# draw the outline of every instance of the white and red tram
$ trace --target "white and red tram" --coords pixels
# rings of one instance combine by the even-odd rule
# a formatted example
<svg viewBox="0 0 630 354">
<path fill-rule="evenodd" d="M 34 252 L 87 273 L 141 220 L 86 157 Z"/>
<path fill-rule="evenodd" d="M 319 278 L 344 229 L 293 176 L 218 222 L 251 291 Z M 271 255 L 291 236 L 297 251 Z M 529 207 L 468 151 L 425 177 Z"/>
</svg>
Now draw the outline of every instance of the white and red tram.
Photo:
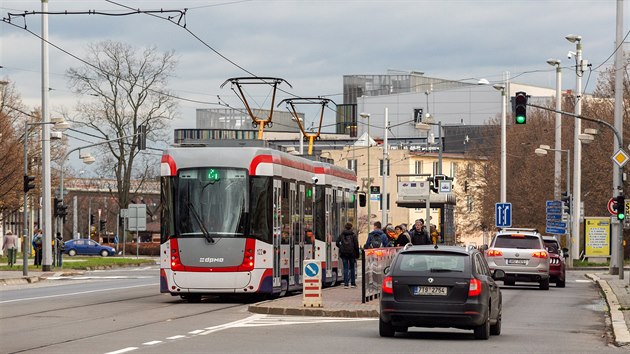
<svg viewBox="0 0 630 354">
<path fill-rule="evenodd" d="M 266 147 L 203 147 L 181 146 L 167 149 L 161 159 L 161 248 L 160 291 L 195 301 L 205 294 L 222 294 L 249 293 L 284 295 L 287 291 L 302 290 L 302 272 L 304 259 L 322 260 L 324 284 L 334 285 L 341 273 L 337 247 L 334 242 L 347 221 L 356 226 L 356 176 L 353 171 L 319 161 L 314 161 Z"/>
</svg>

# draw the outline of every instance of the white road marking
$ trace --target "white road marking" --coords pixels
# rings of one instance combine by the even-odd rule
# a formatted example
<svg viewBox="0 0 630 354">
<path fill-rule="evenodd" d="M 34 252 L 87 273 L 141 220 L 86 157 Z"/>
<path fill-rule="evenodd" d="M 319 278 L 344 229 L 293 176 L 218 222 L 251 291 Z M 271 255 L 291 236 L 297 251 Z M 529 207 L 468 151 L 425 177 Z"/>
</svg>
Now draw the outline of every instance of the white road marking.
<svg viewBox="0 0 630 354">
<path fill-rule="evenodd" d="M 129 352 L 138 349 L 138 347 L 128 347 L 120 350 L 104 353 L 107 354 L 119 354 Z"/>
<path fill-rule="evenodd" d="M 172 340 L 183 338 L 187 338 L 186 337 L 185 335 L 176 335 L 174 336 L 168 337 L 165 339 Z"/>
<path fill-rule="evenodd" d="M 203 330 L 194 330 L 187 333 L 195 335 L 203 332 Z"/>
<path fill-rule="evenodd" d="M 41 296 L 38 297 L 24 298 L 10 300 L 0 301 L 0 304 L 15 302 L 25 301 L 32 300 L 38 300 L 50 298 L 61 297 L 76 295 L 80 295 L 84 294 L 101 292 L 117 290 L 134 288 L 150 286 L 158 286 L 160 283 L 153 283 L 155 284 L 136 285 L 132 286 L 122 287 L 103 289 L 94 290 L 79 292 L 71 293 L 67 293 L 55 295 Z"/>
<path fill-rule="evenodd" d="M 593 283 L 593 281 L 591 280 L 576 279 L 575 282 L 582 283 Z"/>
<path fill-rule="evenodd" d="M 146 346 L 158 344 L 160 343 L 164 343 L 162 341 L 158 340 L 153 340 L 155 341 L 151 341 L 143 343 L 143 345 L 148 345 Z"/>
</svg>

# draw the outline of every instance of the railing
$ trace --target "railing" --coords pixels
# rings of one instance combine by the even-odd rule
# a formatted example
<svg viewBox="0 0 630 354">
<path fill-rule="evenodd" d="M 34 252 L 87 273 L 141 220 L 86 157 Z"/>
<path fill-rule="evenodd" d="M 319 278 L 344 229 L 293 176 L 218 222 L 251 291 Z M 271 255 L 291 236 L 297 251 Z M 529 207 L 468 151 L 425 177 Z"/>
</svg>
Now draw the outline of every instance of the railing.
<svg viewBox="0 0 630 354">
<path fill-rule="evenodd" d="M 362 303 L 364 303 L 378 298 L 381 290 L 381 286 L 383 278 L 383 270 L 390 265 L 394 257 L 403 247 L 389 247 L 387 248 L 381 248 L 362 250 Z"/>
</svg>

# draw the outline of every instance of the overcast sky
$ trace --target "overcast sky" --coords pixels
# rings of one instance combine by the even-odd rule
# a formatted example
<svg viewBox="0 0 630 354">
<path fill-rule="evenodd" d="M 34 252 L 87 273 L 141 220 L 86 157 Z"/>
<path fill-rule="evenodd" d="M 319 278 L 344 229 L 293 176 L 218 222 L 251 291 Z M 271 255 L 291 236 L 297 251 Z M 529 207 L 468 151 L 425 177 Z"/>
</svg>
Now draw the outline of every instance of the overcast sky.
<svg viewBox="0 0 630 354">
<path fill-rule="evenodd" d="M 49 15 L 49 40 L 74 56 L 85 57 L 86 44 L 107 40 L 126 42 L 136 47 L 156 46 L 160 51 L 175 50 L 179 63 L 169 86 L 180 97 L 214 103 L 218 96 L 233 105 L 239 105 L 228 85 L 221 90 L 220 86 L 227 78 L 254 75 L 283 78 L 294 87 L 280 86 L 292 94 L 303 97 L 327 96 L 338 103 L 342 102 L 342 76 L 352 74 L 385 74 L 387 70 L 420 71 L 431 77 L 470 81 L 485 78 L 491 82 L 501 81 L 503 72 L 508 72 L 515 82 L 551 87 L 555 87 L 554 69 L 545 62 L 549 57 L 563 60 L 563 89 L 575 88 L 574 60 L 567 59 L 567 52 L 577 47 L 563 38 L 569 34 L 581 34 L 585 57 L 597 69 L 583 79 L 587 92 L 594 89 L 599 72 L 614 64 L 616 0 L 513 0 L 305 1 L 283 0 L 219 1 L 197 0 L 168 1 L 150 0 L 141 1 L 119 0 L 118 3 L 143 10 L 174 10 L 187 8 L 185 23 L 188 30 L 205 42 L 207 46 L 187 31 L 165 20 L 144 14 L 117 17 L 93 15 Z M 34 107 L 41 105 L 41 44 L 38 38 L 20 28 L 25 24 L 21 18 L 12 18 L 16 27 L 3 22 L 1 36 L 0 77 L 15 82 L 27 105 Z M 76 99 L 69 90 L 64 71 L 84 64 L 64 52 L 50 48 L 50 108 L 52 113 L 65 109 L 72 110 Z M 49 0 L 49 12 L 97 10 L 115 13 L 124 11 L 123 7 L 107 1 L 73 1 Z M 195 128 L 195 108 L 219 108 L 211 104 L 204 105 L 181 101 L 179 105 L 179 117 L 173 124 L 173 128 Z M 3 0 L 0 4 L 3 19 L 11 13 L 42 10 L 40 0 Z M 27 29 L 41 35 L 41 16 L 26 16 Z M 628 32 L 629 11 L 626 3 L 624 14 L 624 35 Z M 268 108 L 269 101 L 259 96 L 254 106 Z M 277 100 L 288 97 L 286 93 L 279 93 Z"/>
</svg>

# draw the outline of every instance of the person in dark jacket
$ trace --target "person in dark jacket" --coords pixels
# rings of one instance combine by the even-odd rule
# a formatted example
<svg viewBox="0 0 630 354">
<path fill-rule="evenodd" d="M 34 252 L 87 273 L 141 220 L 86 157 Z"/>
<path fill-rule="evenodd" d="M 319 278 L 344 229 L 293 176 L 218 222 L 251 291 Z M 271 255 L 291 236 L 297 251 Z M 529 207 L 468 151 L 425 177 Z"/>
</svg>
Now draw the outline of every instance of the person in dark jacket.
<svg viewBox="0 0 630 354">
<path fill-rule="evenodd" d="M 365 246 L 364 244 L 364 249 L 376 248 L 385 247 L 389 247 L 389 240 L 387 236 L 382 230 L 380 221 L 376 221 L 373 225 L 373 231 L 368 234 L 368 236 Z"/>
<path fill-rule="evenodd" d="M 339 236 L 337 240 L 337 245 L 343 265 L 343 272 L 344 288 L 348 288 L 349 284 L 352 288 L 356 288 L 356 259 L 359 258 L 359 249 L 358 238 L 355 232 L 352 230 L 353 226 L 351 223 L 346 223 L 343 231 Z"/>
<path fill-rule="evenodd" d="M 425 245 L 431 243 L 428 234 L 425 229 L 424 224 L 424 220 L 420 219 L 417 219 L 413 227 L 410 231 L 411 243 L 414 245 Z"/>
<path fill-rule="evenodd" d="M 394 247 L 403 247 L 407 244 L 411 242 L 410 239 L 408 232 L 405 229 L 404 225 L 399 225 L 395 227 L 395 233 L 396 235 L 395 240 Z"/>
</svg>

